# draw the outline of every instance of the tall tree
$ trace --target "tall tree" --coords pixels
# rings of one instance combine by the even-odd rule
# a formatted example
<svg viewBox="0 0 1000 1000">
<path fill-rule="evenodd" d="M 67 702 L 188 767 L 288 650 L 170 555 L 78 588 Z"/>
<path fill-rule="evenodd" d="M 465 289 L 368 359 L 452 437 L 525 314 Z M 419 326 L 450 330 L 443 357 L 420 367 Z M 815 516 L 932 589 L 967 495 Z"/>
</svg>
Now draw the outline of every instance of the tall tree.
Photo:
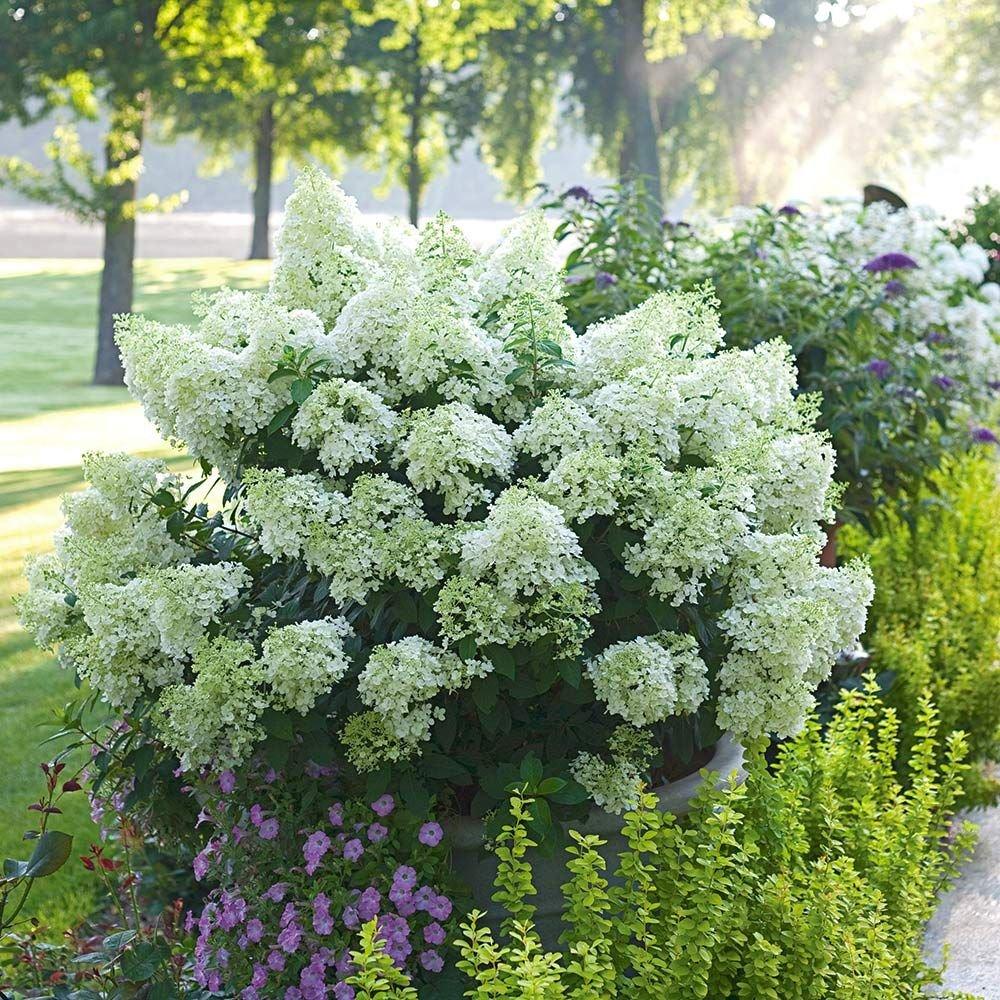
<svg viewBox="0 0 1000 1000">
<path fill-rule="evenodd" d="M 567 17 L 566 44 L 569 52 L 572 76 L 571 97 L 586 132 L 598 141 L 599 157 L 606 170 L 617 173 L 621 180 L 642 177 L 653 206 L 660 205 L 662 175 L 661 152 L 662 127 L 659 103 L 663 66 L 683 56 L 692 38 L 720 39 L 733 35 L 753 35 L 762 30 L 749 0 L 582 0 Z"/>
<path fill-rule="evenodd" d="M 356 21 L 370 29 L 352 51 L 366 69 L 374 98 L 377 136 L 369 153 L 369 161 L 383 168 L 388 183 L 399 183 L 407 192 L 409 221 L 416 225 L 428 182 L 441 167 L 447 155 L 471 135 L 477 123 L 483 97 L 476 68 L 489 32 L 514 29 L 526 0 L 462 0 L 450 3 L 439 0 L 353 0 Z M 533 8 L 553 7 L 554 0 L 527 0 Z"/>
<path fill-rule="evenodd" d="M 500 180 L 504 196 L 516 202 L 526 202 L 541 181 L 540 155 L 544 146 L 554 135 L 561 76 L 567 66 L 560 40 L 562 19 L 554 16 L 554 11 L 525 4 L 514 28 L 494 31 L 487 36 L 479 68 L 484 99 L 477 131 L 483 160 Z"/>
<path fill-rule="evenodd" d="M 123 374 L 114 334 L 114 316 L 132 308 L 136 217 L 142 211 L 169 208 L 177 200 L 138 196 L 143 144 L 155 99 L 176 84 L 174 60 L 178 52 L 200 52 L 206 68 L 243 46 L 238 30 L 242 6 L 233 0 L 32 0 L 10 7 L 0 21 L 0 120 L 15 118 L 26 124 L 60 106 L 85 119 L 104 117 L 103 165 L 83 149 L 71 127 L 59 128 L 48 150 L 53 165 L 47 172 L 10 157 L 0 162 L 0 180 L 33 198 L 60 206 L 81 218 L 103 224 L 103 267 L 100 284 L 97 355 L 93 380 L 99 384 L 122 384 Z"/>
<path fill-rule="evenodd" d="M 350 11 L 337 0 L 246 0 L 244 38 L 250 43 L 219 71 L 206 74 L 197 63 L 184 67 L 186 86 L 176 92 L 170 106 L 169 131 L 194 133 L 211 152 L 205 168 L 210 174 L 231 165 L 235 154 L 250 153 L 253 225 L 249 256 L 252 260 L 270 257 L 269 221 L 272 185 L 291 160 L 319 159 L 332 169 L 341 170 L 343 155 L 364 152 L 370 117 L 359 70 L 347 64 L 343 56 L 352 26 Z"/>
</svg>

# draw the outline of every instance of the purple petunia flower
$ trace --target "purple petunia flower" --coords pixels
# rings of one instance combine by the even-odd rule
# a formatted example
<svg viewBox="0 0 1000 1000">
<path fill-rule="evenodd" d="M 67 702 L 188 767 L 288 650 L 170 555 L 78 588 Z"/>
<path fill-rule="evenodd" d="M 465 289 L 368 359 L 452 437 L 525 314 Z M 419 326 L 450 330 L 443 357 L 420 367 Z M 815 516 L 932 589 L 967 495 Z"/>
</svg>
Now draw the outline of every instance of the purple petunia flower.
<svg viewBox="0 0 1000 1000">
<path fill-rule="evenodd" d="M 228 794 L 232 793 L 235 789 L 236 785 L 236 777 L 233 771 L 226 770 L 220 773 L 218 780 L 219 787 L 223 793 Z"/>
<path fill-rule="evenodd" d="M 375 822 L 368 827 L 367 834 L 370 841 L 374 843 L 378 843 L 384 840 L 389 835 L 389 830 L 382 824 Z"/>
<path fill-rule="evenodd" d="M 393 877 L 393 884 L 398 885 L 403 888 L 411 889 L 416 886 L 417 878 L 417 873 L 413 867 L 405 865 L 399 865 L 395 871 Z"/>
<path fill-rule="evenodd" d="M 426 971 L 437 973 L 441 971 L 444 963 L 440 955 L 434 949 L 429 949 L 422 952 L 419 957 L 420 963 Z"/>
<path fill-rule="evenodd" d="M 790 203 L 786 203 L 778 209 L 778 214 L 789 217 L 796 216 L 800 216 L 803 214 L 799 208 Z"/>
<path fill-rule="evenodd" d="M 875 257 L 863 265 L 863 270 L 873 274 L 891 271 L 913 269 L 919 266 L 913 258 L 903 252 L 889 252 Z"/>
<path fill-rule="evenodd" d="M 356 906 L 358 916 L 361 921 L 366 923 L 375 917 L 380 911 L 382 899 L 378 891 L 373 887 L 368 887 L 360 896 L 357 901 Z"/>
<path fill-rule="evenodd" d="M 313 912 L 313 927 L 316 933 L 322 935 L 329 935 L 334 930 L 334 922 L 330 910 L 330 900 L 324 893 L 320 892 L 314 898 L 312 902 Z"/>
<path fill-rule="evenodd" d="M 284 954 L 276 950 L 272 950 L 268 955 L 266 960 L 268 968 L 273 971 L 280 972 L 284 970 L 286 959 Z"/>
<path fill-rule="evenodd" d="M 360 925 L 360 920 L 357 909 L 353 906 L 346 906 L 342 914 L 342 919 L 345 927 L 351 930 L 357 929 Z"/>
<path fill-rule="evenodd" d="M 905 292 L 906 288 L 905 284 L 901 281 L 897 279 L 891 279 L 884 284 L 883 291 L 887 298 L 897 298 Z"/>
<path fill-rule="evenodd" d="M 256 803 L 250 807 L 249 818 L 252 825 L 258 827 L 264 822 L 265 814 L 262 806 Z"/>
<path fill-rule="evenodd" d="M 262 922 L 259 918 L 251 918 L 246 925 L 246 936 L 248 941 L 252 943 L 259 943 L 262 939 L 264 935 L 264 926 Z"/>
<path fill-rule="evenodd" d="M 258 828 L 258 833 L 261 839 L 268 841 L 276 839 L 280 829 L 277 819 L 272 817 L 263 821 Z"/>
<path fill-rule="evenodd" d="M 421 844 L 431 847 L 436 847 L 441 841 L 443 837 L 443 831 L 440 825 L 435 822 L 429 822 L 422 825 L 418 835 L 418 839 Z"/>
<path fill-rule="evenodd" d="M 303 932 L 301 928 L 297 923 L 293 921 L 283 928 L 277 939 L 278 946 L 286 953 L 291 954 L 297 950 L 302 940 Z"/>
<path fill-rule="evenodd" d="M 892 366 L 889 361 L 882 359 L 874 359 L 866 364 L 865 370 L 879 379 L 883 380 L 888 377 L 892 370 Z"/>
<path fill-rule="evenodd" d="M 258 962 L 253 965 L 253 972 L 251 980 L 251 986 L 259 989 L 266 985 L 268 978 L 268 969 L 262 964 Z"/>
<path fill-rule="evenodd" d="M 343 852 L 343 857 L 349 861 L 357 861 L 365 854 L 365 848 L 360 839 L 353 838 L 344 845 Z"/>
<path fill-rule="evenodd" d="M 343 806 L 340 802 L 336 802 L 328 809 L 328 818 L 331 825 L 338 828 L 343 826 L 344 821 L 343 810 Z"/>
<path fill-rule="evenodd" d="M 395 807 L 395 800 L 391 794 L 386 793 L 381 796 L 374 802 L 371 805 L 372 810 L 380 817 L 384 818 L 392 813 Z"/>
<path fill-rule="evenodd" d="M 446 934 L 442 926 L 436 922 L 432 922 L 423 929 L 423 934 L 425 942 L 431 945 L 438 946 L 444 944 L 446 939 Z"/>
<path fill-rule="evenodd" d="M 313 875 L 318 868 L 324 856 L 330 848 L 331 841 L 328 835 L 322 831 L 316 831 L 309 836 L 303 847 L 303 854 L 306 862 L 305 869 L 308 875 Z"/>
<path fill-rule="evenodd" d="M 439 894 L 427 909 L 428 914 L 437 920 L 447 920 L 451 914 L 453 909 L 451 901 L 445 896 Z"/>
<path fill-rule="evenodd" d="M 597 271 L 594 280 L 596 289 L 602 290 L 615 285 L 618 283 L 618 279 L 615 275 L 605 271 Z"/>
<path fill-rule="evenodd" d="M 263 898 L 275 902 L 281 902 L 286 894 L 289 887 L 288 883 L 278 882 L 268 888 L 263 894 Z"/>
<path fill-rule="evenodd" d="M 356 994 L 354 988 L 345 982 L 339 982 L 334 988 L 333 996 L 335 1000 L 355 1000 Z"/>
<path fill-rule="evenodd" d="M 937 387 L 945 391 L 947 391 L 955 387 L 956 383 L 954 379 L 946 375 L 937 375 L 932 378 L 932 383 Z"/>
<path fill-rule="evenodd" d="M 572 198 L 589 204 L 593 203 L 594 199 L 590 191 L 585 187 L 581 185 L 574 185 L 565 191 L 563 195 L 563 199 Z"/>
<path fill-rule="evenodd" d="M 971 429 L 971 436 L 973 441 L 977 443 L 988 444 L 1000 444 L 1000 440 L 994 432 L 988 428 L 980 426 Z"/>
<path fill-rule="evenodd" d="M 201 881 L 207 873 L 209 865 L 209 858 L 206 851 L 204 850 L 196 855 L 193 861 L 192 866 L 193 871 L 196 881 Z"/>
</svg>

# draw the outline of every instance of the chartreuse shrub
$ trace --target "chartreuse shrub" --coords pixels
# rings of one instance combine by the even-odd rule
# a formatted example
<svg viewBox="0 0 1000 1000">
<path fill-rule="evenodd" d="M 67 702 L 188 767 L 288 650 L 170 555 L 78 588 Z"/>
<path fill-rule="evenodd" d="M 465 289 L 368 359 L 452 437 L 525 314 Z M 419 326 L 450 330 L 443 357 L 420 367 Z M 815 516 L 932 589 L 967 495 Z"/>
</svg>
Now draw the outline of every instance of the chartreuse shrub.
<svg viewBox="0 0 1000 1000">
<path fill-rule="evenodd" d="M 711 1000 L 918 1000 L 940 983 L 940 970 L 927 964 L 922 951 L 923 927 L 973 839 L 971 828 L 952 826 L 954 808 L 964 786 L 966 742 L 961 734 L 942 735 L 940 718 L 928 697 L 922 698 L 904 777 L 895 771 L 900 721 L 870 683 L 866 690 L 846 693 L 825 733 L 815 719 L 781 749 L 771 769 L 759 745 L 749 753 L 746 785 L 704 786 L 683 822 L 658 811 L 651 795 L 624 817 L 629 847 L 610 880 L 595 837 L 575 834 L 569 853 L 563 950 L 545 952 L 533 925 L 531 870 L 524 857 L 532 844 L 527 827 L 528 801 L 516 796 L 497 848 L 499 862 L 495 900 L 508 911 L 497 938 L 474 912 L 462 931 L 460 967 L 474 983 L 465 995 L 480 1000 L 499 998 L 664 1000 L 699 997 Z"/>
<path fill-rule="evenodd" d="M 869 552 L 877 588 L 866 641 L 878 670 L 890 672 L 891 682 L 886 698 L 899 715 L 904 756 L 917 739 L 922 691 L 930 690 L 940 713 L 943 730 L 959 729 L 966 732 L 972 766 L 966 774 L 962 801 L 969 806 L 995 802 L 1000 786 L 982 765 L 997 758 L 1000 745 L 1000 539 L 996 531 L 1000 510 L 996 462 L 980 456 L 950 463 L 931 483 L 935 493 L 928 493 L 915 518 L 890 517 L 884 533 L 872 541 L 853 534 L 848 541 Z"/>
</svg>

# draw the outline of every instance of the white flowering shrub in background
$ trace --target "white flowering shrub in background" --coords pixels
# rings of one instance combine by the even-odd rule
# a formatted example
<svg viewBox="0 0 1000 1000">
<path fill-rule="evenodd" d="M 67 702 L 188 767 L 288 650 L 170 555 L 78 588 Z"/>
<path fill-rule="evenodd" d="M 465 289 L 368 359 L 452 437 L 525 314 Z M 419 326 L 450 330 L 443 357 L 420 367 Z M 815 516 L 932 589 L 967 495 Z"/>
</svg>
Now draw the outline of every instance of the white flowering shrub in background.
<svg viewBox="0 0 1000 1000">
<path fill-rule="evenodd" d="M 62 658 L 183 768 L 240 766 L 257 750 L 277 758 L 343 762 L 370 793 L 389 787 L 479 816 L 493 808 L 519 766 L 539 790 L 538 836 L 548 836 L 552 810 L 586 809 L 586 797 L 616 811 L 636 801 L 640 783 L 730 728 L 742 739 L 796 731 L 839 650 L 857 641 L 873 591 L 865 565 L 823 568 L 816 559 L 837 500 L 832 447 L 815 428 L 816 400 L 798 396 L 791 352 L 781 340 L 728 351 L 709 292 L 658 294 L 628 313 L 574 335 L 561 304 L 563 281 L 545 219 L 532 213 L 515 222 L 497 246 L 480 254 L 443 215 L 416 232 L 368 226 L 336 184 L 306 171 L 289 202 L 271 289 L 264 295 L 225 290 L 200 302 L 201 325 L 166 327 L 136 316 L 121 320 L 119 336 L 129 386 L 157 428 L 227 480 L 223 509 L 213 514 L 158 465 L 121 455 L 87 459 L 88 491 L 67 498 L 57 554 L 34 563 L 21 619 L 43 645 L 61 644 Z"/>
<path fill-rule="evenodd" d="M 662 290 L 695 290 L 712 281 L 728 346 L 749 349 L 780 339 L 788 343 L 795 360 L 799 392 L 819 395 L 818 427 L 828 432 L 837 458 L 836 478 L 842 492 L 837 521 L 856 521 L 871 532 L 890 508 L 918 504 L 922 489 L 947 457 L 978 443 L 997 443 L 995 403 L 1000 385 L 1000 287 L 986 280 L 989 260 L 985 251 L 973 244 L 954 245 L 941 220 L 925 209 L 895 210 L 884 204 L 831 203 L 818 207 L 738 208 L 727 217 L 657 225 L 641 190 L 627 187 L 599 196 L 575 187 L 551 204 L 563 214 L 556 234 L 571 243 L 564 301 L 571 325 L 579 332 L 627 312 Z"/>
</svg>

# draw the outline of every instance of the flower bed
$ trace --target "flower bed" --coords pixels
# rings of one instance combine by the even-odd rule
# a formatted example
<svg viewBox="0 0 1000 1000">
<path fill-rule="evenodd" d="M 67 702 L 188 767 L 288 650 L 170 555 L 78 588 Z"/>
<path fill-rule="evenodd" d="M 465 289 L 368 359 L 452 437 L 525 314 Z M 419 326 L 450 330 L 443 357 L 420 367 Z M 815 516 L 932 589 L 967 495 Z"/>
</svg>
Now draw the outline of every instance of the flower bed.
<svg viewBox="0 0 1000 1000">
<path fill-rule="evenodd" d="M 441 967 L 435 947 L 453 905 L 430 814 L 482 816 L 488 833 L 498 832 L 511 788 L 531 798 L 527 822 L 543 850 L 553 851 L 594 804 L 617 813 L 638 805 L 643 787 L 697 766 L 697 753 L 729 729 L 744 742 L 798 731 L 835 656 L 861 634 L 873 586 L 863 563 L 825 569 L 817 558 L 838 500 L 832 448 L 816 424 L 816 400 L 797 394 L 792 354 L 781 340 L 729 351 L 710 294 L 695 291 L 654 295 L 635 309 L 576 334 L 566 322 L 562 276 L 545 220 L 528 214 L 488 253 L 476 253 L 451 221 L 438 216 L 417 235 L 400 227 L 370 228 L 335 184 L 307 171 L 290 199 L 272 286 L 265 296 L 225 290 L 202 301 L 199 327 L 166 327 L 135 316 L 120 321 L 119 336 L 129 385 L 163 435 L 187 445 L 206 479 L 184 483 L 153 462 L 122 455 L 87 457 L 88 490 L 66 498 L 56 554 L 33 562 L 21 621 L 116 713 L 90 768 L 102 795 L 117 791 L 164 838 L 201 847 L 195 871 L 219 885 L 201 916 L 196 976 L 208 990 L 229 982 L 249 997 L 276 981 L 306 997 L 335 984 L 348 996 L 350 931 L 371 913 L 395 963 L 429 984 Z"/>
</svg>

